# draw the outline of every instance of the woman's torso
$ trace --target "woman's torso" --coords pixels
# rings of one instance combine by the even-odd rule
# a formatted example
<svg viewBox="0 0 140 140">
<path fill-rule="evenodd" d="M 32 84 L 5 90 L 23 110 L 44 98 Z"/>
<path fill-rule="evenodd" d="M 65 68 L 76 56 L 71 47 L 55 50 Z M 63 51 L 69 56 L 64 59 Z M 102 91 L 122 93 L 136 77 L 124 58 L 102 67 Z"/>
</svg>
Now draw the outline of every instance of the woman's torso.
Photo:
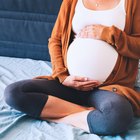
<svg viewBox="0 0 140 140">
<path fill-rule="evenodd" d="M 69 72 L 71 75 L 82 76 L 97 80 L 104 82 L 110 74 L 112 71 L 116 63 L 118 57 L 118 53 L 114 50 L 112 46 L 105 42 L 104 41 L 87 38 L 81 38 L 75 37 L 73 41 L 70 45 L 68 50 L 67 59 L 67 64 Z M 113 25 L 117 27 L 122 30 L 124 30 L 125 22 L 125 15 L 126 15 L 124 6 L 125 0 L 120 0 L 120 3 L 114 8 L 107 10 L 103 10 L 97 11 L 91 10 L 85 7 L 82 0 L 78 0 L 75 10 L 75 13 L 72 22 L 72 29 L 75 34 L 78 34 L 85 26 L 95 24 L 101 24 L 107 26 L 111 26 Z"/>
</svg>

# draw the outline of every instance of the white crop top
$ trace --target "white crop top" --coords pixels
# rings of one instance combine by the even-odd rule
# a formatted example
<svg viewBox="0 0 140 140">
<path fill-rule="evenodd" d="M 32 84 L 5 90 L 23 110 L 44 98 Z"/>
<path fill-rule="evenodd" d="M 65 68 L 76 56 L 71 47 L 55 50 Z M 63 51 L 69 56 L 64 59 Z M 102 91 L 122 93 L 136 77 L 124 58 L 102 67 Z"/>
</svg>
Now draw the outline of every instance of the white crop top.
<svg viewBox="0 0 140 140">
<path fill-rule="evenodd" d="M 75 37 L 73 41 L 70 45 L 68 49 L 67 58 L 67 65 L 70 75 L 86 77 L 103 82 L 106 80 L 112 71 L 117 61 L 118 55 L 118 54 L 114 48 L 109 44 L 104 41 L 88 38 L 83 38 Z M 107 10 L 101 10 L 95 11 L 97 10 L 91 10 L 85 7 L 82 0 L 78 0 L 75 10 L 75 13 L 72 22 L 72 29 L 76 35 L 77 34 L 85 27 L 85 26 L 95 24 L 101 24 L 106 26 L 110 26 L 114 25 L 119 28 L 119 29 L 124 30 L 125 24 L 125 19 L 126 15 L 125 8 L 125 0 L 120 0 L 119 4 L 114 8 Z"/>
<path fill-rule="evenodd" d="M 83 0 L 78 0 L 76 7 L 74 16 L 72 22 L 72 28 L 75 33 L 79 33 L 79 31 L 87 25 L 96 24 L 101 24 L 106 26 L 110 26 L 114 25 L 119 28 L 119 29 L 124 30 L 125 22 L 125 14 L 126 16 L 125 7 L 125 0 L 120 0 L 119 4 L 114 8 L 106 10 L 101 10 L 95 11 L 97 10 L 91 10 L 85 7 L 83 3 Z"/>
</svg>

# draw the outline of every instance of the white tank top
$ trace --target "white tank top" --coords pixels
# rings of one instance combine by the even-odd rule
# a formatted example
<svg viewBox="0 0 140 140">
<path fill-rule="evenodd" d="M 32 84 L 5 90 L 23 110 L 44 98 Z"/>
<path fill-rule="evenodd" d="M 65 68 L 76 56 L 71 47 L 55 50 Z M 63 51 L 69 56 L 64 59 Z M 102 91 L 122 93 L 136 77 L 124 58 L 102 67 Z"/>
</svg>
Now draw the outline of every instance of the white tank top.
<svg viewBox="0 0 140 140">
<path fill-rule="evenodd" d="M 125 22 L 125 18 L 126 14 L 125 9 L 125 0 L 120 0 L 119 4 L 114 8 L 107 10 L 101 10 L 95 11 L 97 10 L 91 10 L 85 7 L 83 3 L 83 0 L 78 0 L 75 10 L 75 13 L 72 22 L 72 28 L 75 33 L 79 33 L 79 31 L 87 25 L 96 24 L 101 24 L 106 26 L 110 26 L 114 25 L 119 28 L 119 29 L 124 30 Z"/>
<path fill-rule="evenodd" d="M 68 48 L 67 59 L 67 64 L 70 75 L 87 77 L 91 79 L 97 80 L 101 82 L 104 82 L 108 77 L 112 71 L 116 63 L 118 56 L 118 54 L 114 48 L 109 44 L 103 41 L 89 38 L 81 38 L 75 37 L 75 38 Z M 114 8 L 107 10 L 101 10 L 95 11 L 97 10 L 91 10 L 85 7 L 82 0 L 78 0 L 75 10 L 75 13 L 72 22 L 72 29 L 76 35 L 77 34 L 85 27 L 85 26 L 95 24 L 101 24 L 106 26 L 110 26 L 114 25 L 119 28 L 119 29 L 124 30 L 125 24 L 125 19 L 126 15 L 125 8 L 125 0 L 120 0 L 119 4 Z"/>
</svg>

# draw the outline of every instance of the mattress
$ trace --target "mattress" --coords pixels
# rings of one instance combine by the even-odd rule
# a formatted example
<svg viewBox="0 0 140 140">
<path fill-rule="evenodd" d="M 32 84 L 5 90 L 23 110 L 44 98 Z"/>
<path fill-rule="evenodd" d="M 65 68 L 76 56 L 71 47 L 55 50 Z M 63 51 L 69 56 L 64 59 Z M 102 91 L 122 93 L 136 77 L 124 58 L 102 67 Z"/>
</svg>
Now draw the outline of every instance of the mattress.
<svg viewBox="0 0 140 140">
<path fill-rule="evenodd" d="M 41 75 L 47 75 L 51 74 L 52 71 L 50 62 L 28 59 L 4 57 L 0 57 L 0 140 L 140 140 L 140 119 L 138 118 L 134 118 L 132 125 L 131 125 L 129 130 L 125 134 L 113 136 L 100 136 L 100 137 L 94 134 L 90 134 L 80 129 L 67 124 L 59 123 L 55 123 L 47 121 L 38 120 L 30 117 L 23 113 L 16 110 L 15 110 L 6 104 L 3 97 L 3 93 L 6 86 L 11 83 L 17 81 L 25 79 L 33 78 L 33 77 Z"/>
</svg>

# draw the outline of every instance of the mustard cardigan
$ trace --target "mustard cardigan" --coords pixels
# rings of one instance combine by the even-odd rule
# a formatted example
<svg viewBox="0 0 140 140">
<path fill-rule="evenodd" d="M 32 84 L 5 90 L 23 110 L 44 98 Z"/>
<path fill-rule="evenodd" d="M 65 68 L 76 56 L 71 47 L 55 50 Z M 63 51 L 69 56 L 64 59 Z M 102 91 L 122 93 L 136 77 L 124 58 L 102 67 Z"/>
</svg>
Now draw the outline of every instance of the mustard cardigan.
<svg viewBox="0 0 140 140">
<path fill-rule="evenodd" d="M 140 0 L 126 0 L 127 4 L 126 13 L 126 23 L 124 31 L 121 31 L 121 30 L 114 26 L 110 27 L 105 27 L 100 38 L 113 46 L 119 54 L 119 56 L 116 64 L 114 69 L 110 75 L 107 79 L 103 84 L 99 86 L 99 89 L 113 91 L 113 92 L 121 95 L 126 97 L 130 102 L 132 105 L 135 115 L 140 116 L 140 93 L 137 92 L 133 89 L 137 74 L 138 70 L 138 61 L 140 58 L 140 4 Z M 49 52 L 51 57 L 52 67 L 53 72 L 51 76 L 40 76 L 36 78 L 58 79 L 59 79 L 60 82 L 63 82 L 65 78 L 69 75 L 67 67 L 66 56 L 67 58 L 67 51 L 70 41 L 71 43 L 72 29 L 71 31 L 72 25 L 72 20 L 77 0 L 63 0 L 60 10 L 49 41 Z"/>
</svg>

